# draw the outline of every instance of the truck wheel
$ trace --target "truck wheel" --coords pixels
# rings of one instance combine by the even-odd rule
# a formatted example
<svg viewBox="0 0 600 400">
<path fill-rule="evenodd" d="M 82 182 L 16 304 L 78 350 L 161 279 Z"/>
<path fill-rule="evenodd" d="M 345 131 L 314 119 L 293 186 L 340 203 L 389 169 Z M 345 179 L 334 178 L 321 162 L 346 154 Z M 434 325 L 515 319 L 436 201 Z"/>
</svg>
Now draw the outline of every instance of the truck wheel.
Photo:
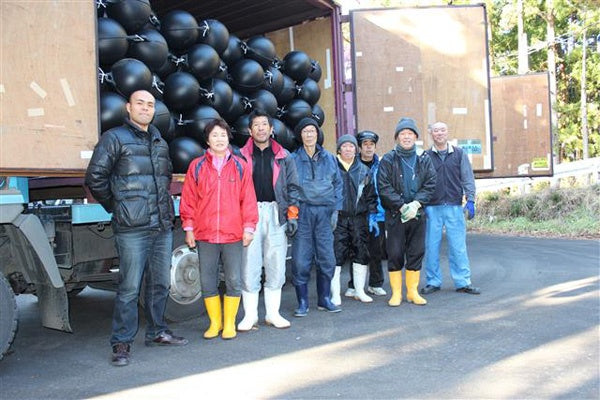
<svg viewBox="0 0 600 400">
<path fill-rule="evenodd" d="M 182 321 L 198 317 L 204 314 L 205 311 L 201 288 L 198 256 L 195 250 L 191 250 L 187 245 L 183 245 L 176 248 L 172 253 L 171 276 L 171 286 L 164 317 L 171 321 Z"/>
<path fill-rule="evenodd" d="M 18 317 L 15 296 L 11 287 L 4 275 L 0 274 L 0 360 L 2 359 L 9 348 L 14 338 L 17 328 Z"/>
</svg>

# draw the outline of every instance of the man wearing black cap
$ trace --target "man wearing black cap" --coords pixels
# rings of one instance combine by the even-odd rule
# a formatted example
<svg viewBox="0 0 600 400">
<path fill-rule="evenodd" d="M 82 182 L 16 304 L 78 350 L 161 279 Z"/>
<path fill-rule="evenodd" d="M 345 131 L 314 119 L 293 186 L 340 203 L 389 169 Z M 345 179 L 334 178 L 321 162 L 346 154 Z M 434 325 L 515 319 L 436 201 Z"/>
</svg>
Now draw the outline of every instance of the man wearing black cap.
<svg viewBox="0 0 600 400">
<path fill-rule="evenodd" d="M 385 214 L 378 195 L 377 186 L 375 185 L 380 159 L 376 152 L 376 148 L 379 137 L 375 132 L 367 130 L 358 133 L 356 138 L 360 151 L 360 161 L 369 168 L 373 177 L 374 187 L 377 198 L 377 212 L 369 214 L 369 242 L 368 246 L 370 258 L 369 265 L 369 279 L 367 293 L 378 296 L 383 296 L 387 295 L 386 291 L 382 287 L 384 280 L 382 260 L 387 258 L 385 251 L 385 243 L 386 243 L 384 222 L 385 218 Z M 353 289 L 349 288 L 346 292 L 346 297 L 354 297 Z"/>
<path fill-rule="evenodd" d="M 425 225 L 425 216 L 422 209 L 430 200 L 435 191 L 436 173 L 429 155 L 421 150 L 417 152 L 415 143 L 419 133 L 415 121 L 410 118 L 401 118 L 396 127 L 394 138 L 397 144 L 393 150 L 384 155 L 380 163 L 377 179 L 377 185 L 382 205 L 386 212 L 385 221 L 387 236 L 388 270 L 392 295 L 388 303 L 391 306 L 400 306 L 402 299 L 402 268 L 406 266 L 407 301 L 420 305 L 426 305 L 426 300 L 419 295 L 417 288 L 419 283 L 421 266 L 424 255 Z"/>
<path fill-rule="evenodd" d="M 314 261 L 316 265 L 318 301 L 318 309 L 333 312 L 340 312 L 340 308 L 332 303 L 330 297 L 330 287 L 335 267 L 333 240 L 333 232 L 337 224 L 338 211 L 342 209 L 342 182 L 335 157 L 317 143 L 320 130 L 316 121 L 311 118 L 303 118 L 294 129 L 296 137 L 302 144 L 292 155 L 296 165 L 301 195 L 298 220 L 298 228 L 292 248 L 293 265 L 292 269 L 298 304 L 294 315 L 298 317 L 306 316 L 309 310 L 308 297 L 308 283 L 310 276 L 310 269 Z"/>
</svg>

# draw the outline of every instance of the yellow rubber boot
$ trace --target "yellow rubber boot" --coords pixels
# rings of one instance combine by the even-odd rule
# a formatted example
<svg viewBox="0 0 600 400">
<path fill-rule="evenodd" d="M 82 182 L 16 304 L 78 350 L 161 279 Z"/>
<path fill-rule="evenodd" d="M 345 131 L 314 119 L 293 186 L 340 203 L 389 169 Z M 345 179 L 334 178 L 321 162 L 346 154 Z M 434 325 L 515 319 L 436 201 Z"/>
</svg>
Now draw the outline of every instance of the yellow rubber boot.
<svg viewBox="0 0 600 400">
<path fill-rule="evenodd" d="M 205 331 L 203 335 L 205 339 L 211 339 L 217 337 L 222 329 L 222 313 L 220 297 L 219 295 L 210 297 L 204 299 L 206 309 L 210 320 L 210 324 L 209 329 Z"/>
<path fill-rule="evenodd" d="M 411 302 L 417 305 L 427 305 L 427 300 L 420 296 L 418 292 L 418 286 L 420 279 L 420 271 L 414 271 L 406 270 L 406 275 L 407 297 L 407 301 Z"/>
<path fill-rule="evenodd" d="M 236 337 L 236 325 L 235 323 L 240 301 L 240 297 L 236 297 L 224 296 L 224 308 L 223 315 L 224 313 L 223 324 L 222 339 L 232 339 Z"/>
<path fill-rule="evenodd" d="M 392 289 L 392 296 L 388 302 L 389 306 L 395 307 L 400 305 L 402 301 L 402 271 L 389 271 L 389 277 L 390 285 Z"/>
</svg>

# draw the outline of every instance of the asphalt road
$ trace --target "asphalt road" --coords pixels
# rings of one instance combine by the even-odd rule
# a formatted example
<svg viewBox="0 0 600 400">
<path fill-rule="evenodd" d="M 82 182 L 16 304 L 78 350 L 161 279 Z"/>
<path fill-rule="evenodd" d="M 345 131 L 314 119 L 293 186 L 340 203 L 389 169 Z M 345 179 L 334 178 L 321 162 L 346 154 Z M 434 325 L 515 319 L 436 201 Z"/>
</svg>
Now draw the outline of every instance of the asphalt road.
<svg viewBox="0 0 600 400">
<path fill-rule="evenodd" d="M 180 348 L 145 348 L 142 330 L 134 343 L 132 364 L 117 369 L 109 364 L 109 338 L 113 293 L 87 289 L 71 302 L 73 335 L 41 328 L 34 296 L 19 296 L 20 327 L 11 351 L 0 364 L 0 399 L 56 399 L 87 398 L 164 399 L 217 397 L 243 399 L 258 398 L 326 399 L 459 398 L 533 398 L 598 399 L 600 395 L 599 347 L 600 331 L 599 242 L 591 240 L 567 240 L 471 235 L 468 239 L 474 285 L 481 287 L 483 294 L 479 296 L 455 293 L 445 268 L 445 285 L 441 291 L 428 296 L 429 305 L 420 307 L 405 302 L 398 308 L 387 307 L 387 298 L 378 298 L 371 305 L 344 298 L 343 312 L 336 314 L 321 312 L 312 307 L 308 316 L 302 319 L 290 317 L 296 301 L 292 285 L 284 286 L 282 311 L 293 320 L 291 329 L 279 330 L 261 325 L 258 331 L 241 334 L 232 341 L 202 339 L 202 333 L 208 324 L 207 317 L 172 325 L 174 331 L 190 339 L 190 345 Z M 311 306 L 316 303 L 315 286 L 311 284 Z"/>
</svg>

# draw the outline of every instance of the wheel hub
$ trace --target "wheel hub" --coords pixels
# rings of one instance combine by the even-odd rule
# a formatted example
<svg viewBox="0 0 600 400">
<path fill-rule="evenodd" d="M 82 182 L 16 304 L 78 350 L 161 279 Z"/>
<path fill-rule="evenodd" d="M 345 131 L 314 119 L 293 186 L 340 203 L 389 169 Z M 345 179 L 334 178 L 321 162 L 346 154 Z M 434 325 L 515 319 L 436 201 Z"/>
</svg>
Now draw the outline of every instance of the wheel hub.
<svg viewBox="0 0 600 400">
<path fill-rule="evenodd" d="M 202 296 L 200 277 L 198 256 L 196 251 L 190 249 L 186 244 L 175 249 L 172 254 L 171 275 L 171 280 L 170 297 L 176 302 L 180 304 L 189 304 L 194 302 Z"/>
</svg>

